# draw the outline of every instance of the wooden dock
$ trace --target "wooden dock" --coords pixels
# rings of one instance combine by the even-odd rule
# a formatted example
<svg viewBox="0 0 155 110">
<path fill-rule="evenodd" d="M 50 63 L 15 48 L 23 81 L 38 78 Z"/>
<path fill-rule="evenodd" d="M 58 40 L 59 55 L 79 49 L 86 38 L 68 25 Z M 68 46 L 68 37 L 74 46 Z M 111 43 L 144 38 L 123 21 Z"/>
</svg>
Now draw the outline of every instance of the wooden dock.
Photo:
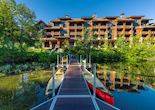
<svg viewBox="0 0 155 110">
<path fill-rule="evenodd" d="M 85 80 L 83 77 L 81 67 L 76 61 L 72 61 L 72 62 L 69 66 L 66 72 L 65 77 L 62 84 L 61 85 L 58 91 L 58 95 L 48 101 L 33 108 L 31 109 L 34 110 L 120 110 L 110 105 L 105 102 L 104 102 L 93 96 L 92 96 Z"/>
</svg>

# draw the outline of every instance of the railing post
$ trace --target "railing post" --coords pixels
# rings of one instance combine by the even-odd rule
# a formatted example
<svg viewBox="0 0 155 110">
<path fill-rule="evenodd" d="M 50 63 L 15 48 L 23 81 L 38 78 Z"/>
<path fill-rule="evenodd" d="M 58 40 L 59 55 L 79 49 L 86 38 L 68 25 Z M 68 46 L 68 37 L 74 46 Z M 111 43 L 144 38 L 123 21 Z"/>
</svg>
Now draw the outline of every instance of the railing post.
<svg viewBox="0 0 155 110">
<path fill-rule="evenodd" d="M 82 63 L 82 56 L 80 54 L 80 66 Z"/>
<path fill-rule="evenodd" d="M 62 68 L 63 66 L 63 56 L 62 58 Z"/>
<path fill-rule="evenodd" d="M 52 93 L 53 91 L 52 96 L 55 96 L 55 64 L 53 62 L 52 67 L 52 89 L 53 87 L 52 91 L 53 89 Z"/>
<path fill-rule="evenodd" d="M 57 53 L 57 67 L 59 67 L 59 55 Z"/>
<path fill-rule="evenodd" d="M 89 52 L 89 67 L 91 67 L 91 56 Z"/>
<path fill-rule="evenodd" d="M 68 64 L 70 64 L 70 57 L 71 57 L 69 53 L 68 58 Z"/>
<path fill-rule="evenodd" d="M 68 54 L 66 57 L 67 61 L 66 62 L 66 66 L 68 69 Z"/>
<path fill-rule="evenodd" d="M 62 56 L 60 52 L 59 63 L 61 65 Z"/>
<path fill-rule="evenodd" d="M 86 67 L 87 69 L 89 63 L 88 60 L 89 62 L 88 57 L 88 53 L 86 56 Z"/>
<path fill-rule="evenodd" d="M 94 80 L 94 87 L 93 92 L 93 96 L 96 97 L 96 64 L 93 64 L 93 68 Z"/>
<path fill-rule="evenodd" d="M 70 53 L 68 56 L 68 64 L 70 64 Z"/>
</svg>

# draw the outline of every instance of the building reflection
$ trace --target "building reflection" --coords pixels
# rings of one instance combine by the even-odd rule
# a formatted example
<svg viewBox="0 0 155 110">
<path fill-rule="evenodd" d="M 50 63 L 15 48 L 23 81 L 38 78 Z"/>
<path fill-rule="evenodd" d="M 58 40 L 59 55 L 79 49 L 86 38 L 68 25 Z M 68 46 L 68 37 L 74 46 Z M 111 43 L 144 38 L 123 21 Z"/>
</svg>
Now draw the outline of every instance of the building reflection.
<svg viewBox="0 0 155 110">
<path fill-rule="evenodd" d="M 122 72 L 119 73 L 113 70 L 103 69 L 98 69 L 97 74 L 97 76 L 109 90 L 113 91 L 116 90 L 120 91 L 133 92 L 138 93 L 138 90 L 145 90 L 144 86 L 144 82 L 142 78 L 138 76 L 136 77 L 132 77 L 134 76 L 129 75 L 129 73 L 122 73 L 124 72 L 120 73 Z"/>
</svg>

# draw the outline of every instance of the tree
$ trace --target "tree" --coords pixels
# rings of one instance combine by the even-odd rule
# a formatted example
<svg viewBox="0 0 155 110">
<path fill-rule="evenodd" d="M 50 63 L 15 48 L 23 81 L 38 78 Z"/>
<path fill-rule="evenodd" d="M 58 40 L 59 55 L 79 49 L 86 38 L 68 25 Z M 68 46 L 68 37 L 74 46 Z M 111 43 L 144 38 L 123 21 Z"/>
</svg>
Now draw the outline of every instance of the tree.
<svg viewBox="0 0 155 110">
<path fill-rule="evenodd" d="M 1 43 L 3 46 L 7 46 L 7 48 L 13 48 L 15 44 L 16 39 L 15 35 L 16 37 L 16 31 L 18 28 L 14 20 L 14 17 L 16 13 L 16 4 L 14 0 L 1 0 L 0 3 L 0 22 L 1 20 L 0 25 L 0 29 L 1 39 Z"/>
<path fill-rule="evenodd" d="M 14 49 L 16 44 L 18 44 L 20 45 L 20 49 L 22 49 L 24 44 L 27 46 L 29 46 L 34 45 L 34 41 L 39 40 L 36 38 L 40 35 L 35 26 L 36 21 L 35 18 L 36 18 L 34 12 L 33 12 L 23 4 L 16 4 L 15 0 L 1 0 L 0 3 L 0 39 L 0 44 L 4 47 L 11 48 L 9 49 Z"/>
<path fill-rule="evenodd" d="M 19 4 L 18 6 L 17 4 L 17 16 L 15 16 L 16 18 L 16 22 L 19 27 L 20 31 L 19 32 L 18 41 L 20 45 L 20 49 L 23 49 L 23 43 L 27 43 L 28 44 L 32 42 L 35 37 L 34 30 L 36 31 L 35 27 L 34 29 L 35 23 L 35 17 L 36 19 L 34 12 L 33 12 L 23 4 Z"/>
</svg>

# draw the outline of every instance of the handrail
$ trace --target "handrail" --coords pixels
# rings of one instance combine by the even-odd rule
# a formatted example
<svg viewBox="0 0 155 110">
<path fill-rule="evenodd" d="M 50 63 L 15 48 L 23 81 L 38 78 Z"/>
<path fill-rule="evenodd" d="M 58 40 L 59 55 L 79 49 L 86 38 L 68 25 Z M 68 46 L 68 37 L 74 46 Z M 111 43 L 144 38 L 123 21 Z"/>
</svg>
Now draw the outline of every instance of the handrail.
<svg viewBox="0 0 155 110">
<path fill-rule="evenodd" d="M 84 70 L 84 72 L 86 72 L 92 75 L 93 77 L 94 75 L 92 73 L 85 68 L 83 68 Z M 106 93 L 110 93 L 108 89 L 102 84 L 104 89 Z M 101 83 L 102 83 L 99 79 L 98 81 Z"/>
<path fill-rule="evenodd" d="M 96 100 L 100 101 L 100 102 L 105 104 L 105 105 L 109 106 L 114 109 L 116 110 L 120 110 L 121 109 L 114 107 L 116 106 L 111 105 L 104 101 L 96 97 Z"/>
<path fill-rule="evenodd" d="M 29 110 L 34 110 L 43 105 L 49 102 L 55 98 L 56 97 L 52 97 L 52 98 L 39 104 L 40 105 L 35 106 Z"/>
</svg>

